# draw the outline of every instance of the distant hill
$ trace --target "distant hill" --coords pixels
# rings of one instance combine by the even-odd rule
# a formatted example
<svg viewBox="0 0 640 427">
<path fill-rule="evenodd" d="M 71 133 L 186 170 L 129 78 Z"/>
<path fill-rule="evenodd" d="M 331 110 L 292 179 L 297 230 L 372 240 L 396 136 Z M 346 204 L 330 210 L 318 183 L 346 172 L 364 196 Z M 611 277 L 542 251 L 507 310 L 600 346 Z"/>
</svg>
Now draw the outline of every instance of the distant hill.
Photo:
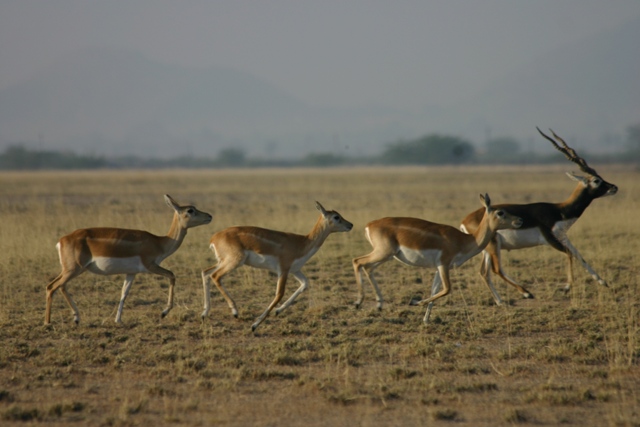
<svg viewBox="0 0 640 427">
<path fill-rule="evenodd" d="M 288 95 L 250 75 L 227 69 L 194 70 L 154 62 L 137 53 L 104 49 L 90 49 L 61 60 L 33 78 L 0 93 L 0 137 L 6 141 L 37 141 L 72 148 L 83 147 L 102 152 L 104 144 L 115 145 L 117 149 L 141 154 L 166 155 L 185 153 L 184 145 L 205 147 L 229 144 L 234 137 L 227 131 L 231 126 L 251 125 L 253 121 L 286 117 L 305 111 L 306 107 Z M 219 125 L 223 133 L 215 131 Z"/>
<path fill-rule="evenodd" d="M 250 74 L 227 68 L 190 69 L 153 61 L 135 52 L 97 48 L 80 51 L 44 69 L 37 75 L 0 92 L 0 149 L 15 143 L 23 143 L 41 149 L 70 149 L 77 152 L 110 156 L 128 154 L 158 157 L 189 155 L 214 157 L 223 147 L 238 146 L 252 154 L 268 158 L 299 157 L 309 152 L 328 152 L 349 156 L 379 152 L 386 143 L 436 132 L 452 134 L 481 144 L 487 136 L 513 136 L 533 147 L 541 143 L 534 127 L 552 128 L 580 147 L 597 148 L 604 135 L 623 134 L 626 127 L 640 121 L 640 22 L 639 18 L 616 29 L 531 59 L 531 63 L 497 75 L 495 83 L 472 94 L 458 105 L 444 107 L 426 102 L 424 108 L 416 110 L 397 110 L 379 106 L 356 109 L 322 108 L 307 105 L 288 93 Z"/>
<path fill-rule="evenodd" d="M 213 156 L 223 147 L 238 146 L 262 156 L 286 157 L 301 156 L 310 151 L 342 151 L 340 155 L 357 153 L 354 141 L 370 152 L 370 141 L 391 141 L 407 133 L 395 123 L 408 114 L 384 108 L 353 110 L 312 108 L 280 89 L 247 73 L 225 68 L 192 69 L 155 62 L 135 52 L 96 48 L 81 51 L 60 60 L 34 77 L 0 92 L 0 147 L 16 143 L 26 143 L 48 149 L 73 149 L 77 151 L 109 155 L 126 153 L 144 156 L 171 156 L 188 154 Z M 381 122 L 383 126 L 369 126 L 372 120 Z"/>
<path fill-rule="evenodd" d="M 598 142 L 607 134 L 624 131 L 629 124 L 640 123 L 640 17 L 614 30 L 585 39 L 573 45 L 557 49 L 537 58 L 525 66 L 511 71 L 506 70 L 505 75 L 498 78 L 495 83 L 470 100 L 461 110 L 461 115 L 467 118 L 467 126 L 478 134 L 489 128 L 494 135 L 511 135 L 524 139 L 529 137 L 538 138 L 534 127 L 552 128 L 561 134 L 576 140 L 576 145 L 598 150 Z"/>
</svg>

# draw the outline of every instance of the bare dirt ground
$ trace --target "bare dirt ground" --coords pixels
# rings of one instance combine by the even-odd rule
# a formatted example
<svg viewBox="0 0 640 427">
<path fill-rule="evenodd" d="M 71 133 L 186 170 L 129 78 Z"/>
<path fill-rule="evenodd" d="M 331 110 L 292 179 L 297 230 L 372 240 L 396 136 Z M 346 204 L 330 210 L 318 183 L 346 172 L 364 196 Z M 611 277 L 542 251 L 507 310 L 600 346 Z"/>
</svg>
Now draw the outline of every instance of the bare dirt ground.
<svg viewBox="0 0 640 427">
<path fill-rule="evenodd" d="M 434 270 L 407 267 L 393 260 L 376 270 L 386 304 L 379 312 L 369 285 L 362 308 L 355 310 L 356 286 L 350 260 L 371 250 L 362 230 L 368 221 L 385 216 L 412 216 L 456 226 L 467 213 L 479 207 L 478 194 L 488 192 L 494 203 L 565 200 L 576 185 L 563 174 L 567 168 L 435 168 L 304 170 L 0 173 L 0 425 L 86 425 L 99 426 L 172 425 L 199 426 L 218 425 L 397 426 L 420 425 L 561 425 L 640 426 L 640 299 L 638 289 L 640 266 L 640 173 L 613 167 L 598 170 L 604 178 L 621 187 L 618 195 L 594 201 L 569 233 L 572 242 L 610 287 L 599 286 L 576 262 L 576 283 L 568 294 L 561 290 L 566 280 L 565 256 L 547 246 L 502 254 L 506 271 L 529 288 L 537 299 L 525 300 L 498 279 L 494 280 L 505 304 L 497 307 L 478 274 L 480 256 L 452 272 L 453 292 L 435 303 L 429 326 L 423 324 L 424 307 L 408 306 L 411 298 L 429 293 Z M 124 277 L 83 274 L 67 286 L 80 308 L 81 322 L 77 327 L 61 294 L 54 295 L 51 326 L 44 326 L 45 286 L 60 271 L 55 246 L 57 239 L 77 228 L 103 226 L 144 229 L 160 235 L 167 232 L 172 213 L 161 198 L 164 193 L 214 215 L 212 224 L 190 230 L 181 249 L 161 264 L 177 275 L 175 306 L 164 320 L 160 316 L 169 290 L 166 278 L 138 275 L 124 308 L 122 325 L 113 323 Z M 278 317 L 273 312 L 253 334 L 250 325 L 274 297 L 275 275 L 244 267 L 231 274 L 225 285 L 238 304 L 239 318 L 235 319 L 214 286 L 210 316 L 201 322 L 202 298 L 201 270 L 216 263 L 207 243 L 213 232 L 232 225 L 251 225 L 306 234 L 316 221 L 315 199 L 355 224 L 354 231 L 332 235 L 304 269 L 311 282 L 310 289 Z M 291 277 L 285 298 L 298 286 Z"/>
</svg>

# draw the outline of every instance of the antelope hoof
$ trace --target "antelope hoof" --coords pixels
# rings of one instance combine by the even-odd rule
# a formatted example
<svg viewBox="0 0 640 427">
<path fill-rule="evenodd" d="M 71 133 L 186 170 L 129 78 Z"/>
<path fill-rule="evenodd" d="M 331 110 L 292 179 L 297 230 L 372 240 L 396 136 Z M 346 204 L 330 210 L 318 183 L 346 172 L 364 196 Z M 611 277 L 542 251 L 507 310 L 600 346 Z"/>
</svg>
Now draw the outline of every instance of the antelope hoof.
<svg viewBox="0 0 640 427">
<path fill-rule="evenodd" d="M 416 306 L 420 305 L 420 301 L 422 300 L 416 299 L 411 299 L 409 303 L 410 306 Z"/>
<path fill-rule="evenodd" d="M 524 293 L 523 294 L 523 298 L 526 299 L 535 299 L 535 298 L 530 292 L 526 292 Z"/>
<path fill-rule="evenodd" d="M 601 279 L 597 281 L 599 282 L 598 283 L 601 285 L 605 287 L 609 287 L 607 283 L 607 282 L 602 279 Z"/>
<path fill-rule="evenodd" d="M 252 333 L 253 331 L 254 333 L 258 325 L 254 324 L 251 326 Z"/>
</svg>

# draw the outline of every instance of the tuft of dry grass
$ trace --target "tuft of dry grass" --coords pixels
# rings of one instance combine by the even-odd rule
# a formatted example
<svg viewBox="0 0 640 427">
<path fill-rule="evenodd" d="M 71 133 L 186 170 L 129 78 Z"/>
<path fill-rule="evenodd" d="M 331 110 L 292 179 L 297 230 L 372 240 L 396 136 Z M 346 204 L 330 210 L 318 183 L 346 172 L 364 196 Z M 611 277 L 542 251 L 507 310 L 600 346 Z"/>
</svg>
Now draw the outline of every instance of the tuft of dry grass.
<svg viewBox="0 0 640 427">
<path fill-rule="evenodd" d="M 640 298 L 638 294 L 640 231 L 636 218 L 640 208 L 640 177 L 636 171 L 600 167 L 603 177 L 621 187 L 618 196 L 595 201 L 568 234 L 576 247 L 609 284 L 609 289 L 597 285 L 576 265 L 576 284 L 567 295 L 559 290 L 565 279 L 565 257 L 547 246 L 502 254 L 507 272 L 535 292 L 536 300 L 522 300 L 513 289 L 496 280 L 497 289 L 506 303 L 498 308 L 478 275 L 479 259 L 474 259 L 452 272 L 453 293 L 435 303 L 429 327 L 422 324 L 423 308 L 407 305 L 414 296 L 428 294 L 434 272 L 390 262 L 376 270 L 386 305 L 377 312 L 373 292 L 368 287 L 361 310 L 352 307 L 357 293 L 350 259 L 370 251 L 362 229 L 368 221 L 385 216 L 413 216 L 453 225 L 478 206 L 478 194 L 488 192 L 494 202 L 563 201 L 574 187 L 557 168 L 490 169 L 486 168 L 366 168 L 325 170 L 139 171 L 0 173 L 0 275 L 0 421 L 1 425 L 47 423 L 53 425 L 297 425 L 460 425 L 569 424 L 637 426 L 640 415 Z M 108 226 L 145 229 L 157 234 L 167 233 L 172 213 L 161 198 L 165 193 L 215 215 L 212 224 L 190 230 L 181 249 L 162 264 L 177 275 L 174 311 L 160 319 L 169 287 L 165 279 L 139 274 L 127 301 L 121 326 L 113 322 L 124 277 L 84 274 L 68 284 L 82 315 L 77 328 L 62 295 L 54 295 L 51 326 L 43 326 L 46 283 L 60 271 L 54 244 L 59 237 L 81 227 Z M 249 327 L 275 294 L 275 275 L 245 267 L 233 273 L 225 283 L 239 306 L 239 318 L 235 320 L 217 290 L 212 288 L 212 311 L 203 323 L 201 270 L 216 263 L 207 243 L 213 232 L 232 225 L 254 225 L 300 233 L 308 232 L 316 220 L 315 199 L 355 224 L 353 232 L 332 235 L 305 268 L 311 286 L 288 311 L 268 317 L 254 335 Z M 286 296 L 298 286 L 290 280 Z"/>
</svg>

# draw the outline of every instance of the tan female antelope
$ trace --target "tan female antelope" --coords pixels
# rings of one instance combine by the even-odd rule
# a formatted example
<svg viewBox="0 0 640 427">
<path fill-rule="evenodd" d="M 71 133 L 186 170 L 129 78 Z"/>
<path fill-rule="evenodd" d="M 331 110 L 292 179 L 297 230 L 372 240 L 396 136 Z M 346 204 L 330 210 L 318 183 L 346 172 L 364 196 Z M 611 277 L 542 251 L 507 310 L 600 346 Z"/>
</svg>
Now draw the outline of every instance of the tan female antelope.
<svg viewBox="0 0 640 427">
<path fill-rule="evenodd" d="M 65 291 L 65 285 L 72 279 L 86 271 L 101 275 L 126 274 L 115 321 L 120 324 L 124 302 L 128 294 L 136 274 L 141 273 L 157 274 L 169 278 L 170 282 L 169 294 L 167 307 L 162 311 L 162 318 L 172 309 L 175 280 L 175 276 L 171 271 L 160 267 L 160 263 L 178 249 L 186 236 L 188 228 L 210 223 L 213 218 L 210 214 L 200 211 L 193 206 L 180 206 L 168 195 L 164 195 L 165 202 L 174 210 L 173 218 L 168 234 L 164 236 L 157 236 L 145 231 L 114 228 L 90 228 L 77 230 L 61 238 L 57 245 L 62 271 L 56 278 L 47 285 L 45 324 L 50 324 L 52 295 L 59 289 L 73 311 L 75 324 L 79 323 L 79 311 L 71 296 Z"/>
<path fill-rule="evenodd" d="M 360 306 L 364 297 L 362 278 L 363 271 L 376 293 L 378 310 L 382 308 L 383 299 L 373 273 L 377 267 L 393 258 L 409 266 L 428 267 L 437 268 L 432 287 L 431 297 L 417 301 L 411 300 L 410 305 L 428 305 L 423 321 L 427 324 L 434 301 L 448 294 L 451 288 L 449 273 L 450 268 L 459 266 L 472 257 L 481 252 L 493 237 L 498 229 L 517 228 L 523 223 L 521 219 L 501 209 L 495 209 L 491 207 L 489 195 L 479 195 L 485 210 L 479 227 L 471 234 L 466 234 L 451 226 L 429 222 L 421 219 L 397 217 L 387 217 L 370 222 L 365 229 L 366 236 L 373 248 L 370 254 L 353 259 L 353 265 L 359 292 L 356 307 Z M 439 290 L 442 283 L 443 289 Z"/>
<path fill-rule="evenodd" d="M 225 299 L 232 312 L 233 316 L 237 317 L 238 313 L 235 303 L 222 285 L 222 278 L 240 266 L 245 265 L 271 271 L 278 275 L 275 298 L 261 316 L 259 316 L 252 326 L 253 332 L 283 297 L 288 274 L 292 274 L 301 285 L 285 303 L 275 310 L 277 315 L 291 305 L 298 296 L 308 288 L 308 280 L 301 270 L 304 265 L 318 250 L 332 232 L 346 232 L 352 229 L 353 224 L 347 221 L 338 212 L 325 210 L 320 203 L 316 202 L 316 207 L 322 214 L 310 232 L 306 236 L 249 226 L 231 227 L 214 234 L 209 243 L 218 260 L 218 264 L 202 271 L 204 298 L 204 310 L 202 314 L 203 320 L 210 312 L 210 280 L 212 280 Z"/>
<path fill-rule="evenodd" d="M 516 230 L 500 230 L 485 249 L 480 272 L 483 279 L 492 292 L 496 303 L 500 305 L 500 299 L 493 286 L 491 279 L 491 271 L 513 286 L 526 298 L 534 298 L 530 292 L 504 273 L 501 263 L 500 253 L 501 249 L 512 250 L 544 245 L 548 245 L 566 254 L 568 263 L 567 268 L 567 284 L 564 289 L 568 291 L 573 283 L 572 260 L 574 256 L 578 261 L 599 284 L 606 286 L 606 282 L 591 268 L 570 241 L 567 235 L 568 230 L 578 219 L 594 199 L 616 194 L 618 190 L 617 186 L 603 180 L 593 168 L 558 136 L 551 130 L 552 135 L 562 146 L 537 128 L 541 135 L 549 141 L 572 162 L 578 165 L 588 176 L 582 177 L 567 173 L 568 176 L 579 183 L 567 200 L 559 203 L 503 204 L 495 206 L 522 218 L 523 226 Z M 479 226 L 483 211 L 478 210 L 471 213 L 464 218 L 460 227 L 463 232 L 473 233 Z"/>
</svg>

